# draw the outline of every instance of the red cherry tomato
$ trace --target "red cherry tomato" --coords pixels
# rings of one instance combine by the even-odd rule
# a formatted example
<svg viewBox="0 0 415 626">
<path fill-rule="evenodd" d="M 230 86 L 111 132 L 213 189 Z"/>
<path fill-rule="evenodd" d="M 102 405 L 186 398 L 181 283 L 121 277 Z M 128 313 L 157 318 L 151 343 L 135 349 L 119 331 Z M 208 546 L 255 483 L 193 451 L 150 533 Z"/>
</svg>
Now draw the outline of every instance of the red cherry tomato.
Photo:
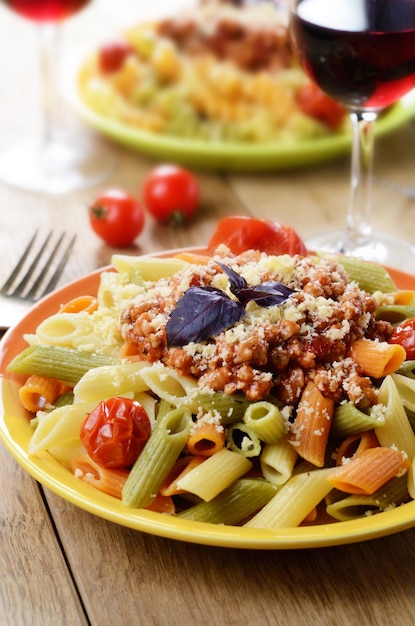
<svg viewBox="0 0 415 626">
<path fill-rule="evenodd" d="M 89 208 L 89 217 L 91 226 L 95 233 L 105 241 L 106 243 L 115 247 L 124 247 L 130 245 L 142 231 L 144 224 L 144 211 L 141 204 L 137 199 L 121 190 L 114 189 L 106 192 L 98 197 Z"/>
<path fill-rule="evenodd" d="M 335 101 L 319 89 L 319 87 L 311 83 L 304 86 L 300 91 L 297 97 L 298 104 L 305 114 L 325 124 L 330 128 L 334 130 L 339 127 L 346 115 L 346 110 L 344 106 Z"/>
<path fill-rule="evenodd" d="M 217 227 L 208 244 L 208 250 L 211 255 L 220 244 L 224 244 L 235 254 L 239 254 L 249 249 L 256 249 L 274 255 L 288 254 L 293 255 L 298 254 L 303 256 L 307 254 L 306 246 L 294 229 L 289 226 L 285 226 L 266 220 L 241 216 L 232 216 L 220 220 Z"/>
<path fill-rule="evenodd" d="M 181 167 L 173 165 L 162 165 L 153 169 L 144 181 L 143 190 L 143 201 L 149 212 L 153 217 L 162 222 L 172 222 L 180 223 L 194 214 L 199 204 L 200 196 L 200 190 L 198 182 L 195 176 L 187 170 Z"/>
<path fill-rule="evenodd" d="M 393 333 L 389 339 L 389 343 L 398 344 L 402 346 L 405 350 L 407 360 L 415 360 L 415 317 L 411 318 L 406 320 L 394 329 Z"/>
<path fill-rule="evenodd" d="M 145 410 L 139 402 L 121 397 L 114 397 L 104 401 L 100 402 L 96 408 L 89 414 L 82 425 L 80 437 L 90 457 L 96 462 L 106 467 L 115 468 L 127 468 L 133 465 L 143 448 L 151 433 L 151 426 L 149 418 Z"/>
<path fill-rule="evenodd" d="M 127 56 L 135 52 L 134 51 L 130 44 L 124 41 L 114 41 L 102 45 L 98 54 L 98 60 L 99 68 L 103 74 L 108 74 L 120 70 Z"/>
</svg>

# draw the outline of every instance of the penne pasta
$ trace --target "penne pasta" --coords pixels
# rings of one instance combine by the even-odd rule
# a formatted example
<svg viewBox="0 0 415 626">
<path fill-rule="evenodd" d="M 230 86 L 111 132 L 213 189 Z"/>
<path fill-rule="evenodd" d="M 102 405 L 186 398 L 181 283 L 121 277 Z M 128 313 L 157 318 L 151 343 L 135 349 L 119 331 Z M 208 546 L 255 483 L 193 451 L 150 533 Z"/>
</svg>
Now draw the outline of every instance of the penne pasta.
<svg viewBox="0 0 415 626">
<path fill-rule="evenodd" d="M 396 371 L 404 363 L 406 356 L 405 350 L 401 345 L 395 344 L 389 344 L 385 342 L 373 341 L 366 339 L 359 339 L 352 344 L 351 351 L 351 355 L 355 361 L 359 364 L 364 374 L 377 379 L 382 378 Z"/>
<path fill-rule="evenodd" d="M 324 397 L 311 380 L 305 388 L 302 394 L 298 408 L 293 430 L 293 434 L 290 438 L 291 443 L 295 446 L 297 454 L 317 467 L 321 467 L 324 465 L 325 455 L 328 438 L 333 412 L 334 405 L 333 401 Z"/>
<path fill-rule="evenodd" d="M 125 505 L 134 508 L 140 508 L 147 507 L 155 499 L 163 484 L 185 446 L 191 427 L 191 414 L 186 408 L 178 408 L 171 411 L 158 420 L 155 428 L 130 472 L 122 492 L 122 500 Z"/>
<path fill-rule="evenodd" d="M 384 414 L 385 410 L 383 405 L 378 404 L 373 406 L 370 411 L 366 413 L 358 409 L 355 405 L 350 402 L 346 402 L 336 406 L 334 410 L 332 423 L 330 432 L 330 436 L 335 439 L 341 439 L 378 427 L 382 427 L 385 422 L 385 418 Z"/>
<path fill-rule="evenodd" d="M 379 390 L 378 400 L 386 407 L 385 416 L 385 422 L 383 426 L 375 428 L 375 432 L 381 445 L 387 447 L 393 446 L 405 452 L 411 461 L 415 456 L 415 435 L 405 411 L 396 385 L 392 377 L 388 376 L 384 380 Z"/>
<path fill-rule="evenodd" d="M 212 419 L 209 415 L 207 416 L 203 416 L 197 420 L 190 433 L 187 443 L 187 451 L 192 455 L 206 457 L 210 457 L 224 447 L 225 441 L 225 431 L 219 420 Z"/>
<path fill-rule="evenodd" d="M 328 479 L 335 469 L 331 468 L 325 468 L 297 474 L 291 477 L 280 489 L 274 497 L 250 520 L 245 525 L 246 527 L 257 528 L 281 528 L 298 526 L 325 497 L 332 488 Z"/>
<path fill-rule="evenodd" d="M 295 447 L 285 437 L 276 443 L 272 444 L 266 444 L 263 449 L 260 456 L 260 464 L 262 473 L 267 480 L 273 484 L 280 485 L 285 484 L 291 476 L 296 462 L 298 458 L 298 454 Z"/>
<path fill-rule="evenodd" d="M 81 401 L 89 401 L 102 399 L 104 390 L 107 397 L 123 394 L 127 392 L 138 393 L 148 390 L 148 386 L 141 376 L 141 370 L 149 364 L 142 362 L 134 362 L 130 363 L 119 363 L 112 365 L 102 366 L 88 370 L 76 384 L 73 390 L 76 402 Z"/>
<path fill-rule="evenodd" d="M 398 450 L 379 446 L 366 449 L 343 465 L 338 468 L 328 479 L 332 486 L 338 490 L 353 494 L 364 494 L 368 495 L 372 494 L 393 478 L 400 475 L 409 469 L 409 460 Z"/>
<path fill-rule="evenodd" d="M 242 522 L 264 506 L 276 494 L 277 488 L 267 481 L 262 479 L 248 478 L 242 478 L 236 480 L 232 485 L 221 492 L 214 498 L 208 502 L 201 502 L 177 514 L 178 518 L 189 520 L 209 523 L 233 525 L 238 524 Z"/>
<path fill-rule="evenodd" d="M 408 492 L 406 476 L 398 478 L 393 478 L 386 484 L 372 494 L 356 495 L 350 495 L 346 497 L 342 497 L 328 504 L 326 510 L 329 515 L 339 521 L 346 521 L 372 515 L 398 506 L 404 502 L 408 496 Z"/>
<path fill-rule="evenodd" d="M 275 443 L 281 439 L 287 430 L 285 421 L 276 405 L 266 401 L 262 401 L 251 404 L 247 407 L 243 419 L 245 423 L 260 439 L 266 443 L 271 444 Z"/>
<path fill-rule="evenodd" d="M 218 452 L 193 469 L 179 480 L 176 485 L 181 489 L 194 494 L 208 502 L 229 486 L 237 479 L 244 475 L 252 466 L 251 462 L 240 454 L 227 449 L 223 449 Z"/>
<path fill-rule="evenodd" d="M 52 405 L 60 395 L 66 392 L 69 388 L 59 380 L 34 374 L 30 376 L 19 390 L 19 397 L 22 404 L 25 409 L 32 412 L 45 409 L 48 405 Z"/>
</svg>

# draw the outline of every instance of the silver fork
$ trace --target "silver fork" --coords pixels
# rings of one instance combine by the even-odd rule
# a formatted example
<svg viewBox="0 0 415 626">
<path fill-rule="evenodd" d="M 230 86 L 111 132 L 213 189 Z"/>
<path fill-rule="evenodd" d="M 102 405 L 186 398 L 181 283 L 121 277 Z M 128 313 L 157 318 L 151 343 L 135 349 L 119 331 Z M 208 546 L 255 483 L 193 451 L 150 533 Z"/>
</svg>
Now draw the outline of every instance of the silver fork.
<svg viewBox="0 0 415 626">
<path fill-rule="evenodd" d="M 53 244 L 53 231 L 49 232 L 39 245 L 38 230 L 30 240 L 7 279 L 0 289 L 0 328 L 7 328 L 17 321 L 26 312 L 28 307 L 55 288 L 69 258 L 76 239 L 76 234 L 67 241 L 67 235 L 63 232 Z"/>
</svg>

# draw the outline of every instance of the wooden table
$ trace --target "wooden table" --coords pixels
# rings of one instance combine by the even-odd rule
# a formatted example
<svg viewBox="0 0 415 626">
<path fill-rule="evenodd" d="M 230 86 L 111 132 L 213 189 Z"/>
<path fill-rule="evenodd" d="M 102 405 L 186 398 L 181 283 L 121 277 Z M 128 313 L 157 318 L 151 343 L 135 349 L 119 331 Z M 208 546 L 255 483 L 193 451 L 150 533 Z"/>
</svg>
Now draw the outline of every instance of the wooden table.
<svg viewBox="0 0 415 626">
<path fill-rule="evenodd" d="M 90 515 L 38 485 L 0 445 L 0 623 L 6 626 L 106 625 L 117 626 L 166 626 L 196 624 L 324 626 L 373 625 L 404 626 L 415 621 L 415 529 L 359 544 L 319 549 L 276 551 L 241 550 L 194 545 L 143 534 Z M 183 228 L 173 229 L 148 219 L 143 235 L 137 240 L 136 254 L 207 242 L 219 217 L 238 213 L 270 218 L 293 225 L 304 237 L 321 230 L 342 226 L 348 197 L 348 157 L 306 170 L 259 175 L 220 175 L 199 173 L 203 199 L 198 217 Z M 46 230 L 50 225 L 78 234 L 76 249 L 62 278 L 62 284 L 109 262 L 114 250 L 102 244 L 89 228 L 86 207 L 103 186 L 69 194 L 64 197 L 25 193 L 0 185 L 0 281 L 4 278 L 35 225 Z M 0 83 L 0 149 L 12 143 L 18 135 L 35 131 L 38 84 L 33 68 L 35 44 L 32 26 L 0 8 Z M 378 143 L 376 174 L 409 185 L 415 178 L 414 130 L 409 125 Z M 415 240 L 414 201 L 378 186 L 374 188 L 375 227 Z M 64 47 L 86 39 L 91 31 L 112 32 L 111 3 L 99 0 L 65 26 Z M 136 194 L 146 174 L 154 164 L 149 158 L 112 146 L 119 165 L 104 187 L 120 186 Z"/>
</svg>

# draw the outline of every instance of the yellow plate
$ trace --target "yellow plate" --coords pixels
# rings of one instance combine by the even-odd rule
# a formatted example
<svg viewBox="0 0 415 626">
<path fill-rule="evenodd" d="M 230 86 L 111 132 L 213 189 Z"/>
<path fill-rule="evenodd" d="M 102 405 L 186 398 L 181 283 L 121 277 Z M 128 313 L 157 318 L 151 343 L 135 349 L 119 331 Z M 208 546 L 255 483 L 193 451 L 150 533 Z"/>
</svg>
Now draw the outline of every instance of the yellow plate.
<svg viewBox="0 0 415 626">
<path fill-rule="evenodd" d="M 324 137 L 287 144 L 274 142 L 259 144 L 198 140 L 194 140 L 153 133 L 132 128 L 118 121 L 107 118 L 88 107 L 82 99 L 78 90 L 76 74 L 80 69 L 73 66 L 68 75 L 73 77 L 66 82 L 66 97 L 71 106 L 86 123 L 119 144 L 160 161 L 167 161 L 181 164 L 195 169 L 224 172 L 262 172 L 297 168 L 313 165 L 336 158 L 348 153 L 351 148 L 351 133 Z M 380 137 L 390 133 L 408 122 L 415 113 L 415 91 L 410 93 L 380 117 L 376 126 L 376 135 Z"/>
<path fill-rule="evenodd" d="M 160 536 L 199 544 L 250 549 L 279 549 L 310 548 L 344 544 L 385 536 L 415 526 L 415 500 L 391 510 L 357 520 L 293 528 L 273 529 L 255 529 L 194 522 L 140 509 L 128 509 L 118 500 L 100 492 L 76 478 L 47 453 L 37 457 L 28 457 L 28 445 L 33 432 L 17 398 L 18 385 L 5 376 L 6 366 L 14 356 L 27 346 L 22 335 L 34 332 L 37 326 L 43 319 L 57 311 L 61 303 L 77 296 L 96 293 L 101 271 L 97 271 L 60 289 L 39 302 L 19 324 L 5 334 L 0 344 L 0 379 L 2 390 L 2 408 L 0 418 L 0 438 L 12 455 L 24 469 L 43 485 L 65 499 L 97 516 L 133 529 Z M 391 269 L 392 275 L 399 287 L 415 289 L 415 277 Z"/>
</svg>

